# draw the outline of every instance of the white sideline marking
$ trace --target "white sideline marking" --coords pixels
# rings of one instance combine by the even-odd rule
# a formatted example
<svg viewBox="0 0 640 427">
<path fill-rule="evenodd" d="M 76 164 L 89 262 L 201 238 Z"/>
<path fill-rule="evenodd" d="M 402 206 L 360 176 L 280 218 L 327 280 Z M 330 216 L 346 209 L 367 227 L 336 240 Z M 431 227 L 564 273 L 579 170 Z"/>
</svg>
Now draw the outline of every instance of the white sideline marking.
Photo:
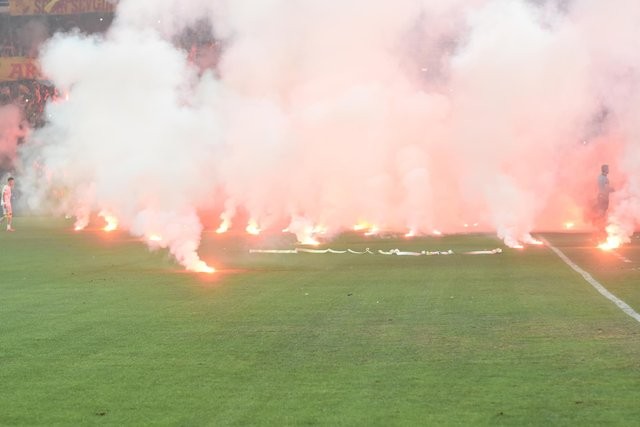
<svg viewBox="0 0 640 427">
<path fill-rule="evenodd" d="M 640 323 L 640 314 L 627 304 L 609 291 L 586 271 L 584 270 L 572 261 L 561 251 L 552 245 L 545 239 L 541 238 L 542 241 L 568 265 L 575 271 L 581 275 L 584 279 L 602 295 L 613 303 L 625 313 Z"/>
</svg>

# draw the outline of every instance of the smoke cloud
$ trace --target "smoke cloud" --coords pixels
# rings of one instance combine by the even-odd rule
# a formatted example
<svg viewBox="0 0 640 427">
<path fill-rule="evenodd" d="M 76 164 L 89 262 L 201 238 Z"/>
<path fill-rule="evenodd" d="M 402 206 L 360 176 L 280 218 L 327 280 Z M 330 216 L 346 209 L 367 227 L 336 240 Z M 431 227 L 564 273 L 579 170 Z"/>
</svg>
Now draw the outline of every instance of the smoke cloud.
<svg viewBox="0 0 640 427">
<path fill-rule="evenodd" d="M 532 242 L 533 229 L 561 230 L 568 222 L 587 228 L 585 217 L 595 197 L 600 163 L 611 164 L 613 182 L 620 188 L 612 201 L 612 224 L 627 239 L 640 219 L 640 152 L 636 103 L 640 94 L 639 3 L 621 0 L 614 9 L 599 1 L 428 0 L 268 1 L 242 0 L 121 0 L 114 24 L 104 37 L 84 37 L 77 34 L 58 34 L 42 49 L 42 71 L 69 96 L 66 102 L 48 105 L 49 125 L 37 132 L 22 153 L 26 165 L 38 163 L 37 174 L 26 168 L 25 182 L 39 183 L 29 199 L 33 207 L 48 206 L 78 218 L 78 229 L 86 225 L 92 212 L 116 218 L 120 227 L 146 239 L 150 246 L 166 248 L 189 270 L 204 269 L 196 253 L 207 216 L 220 217 L 221 229 L 250 226 L 248 230 L 288 228 L 303 243 L 359 225 L 369 230 L 388 229 L 418 234 L 495 230 L 510 247 Z M 188 51 L 174 42 L 188 29 L 205 24 L 222 46 L 216 70 L 203 69 L 190 60 Z"/>
<path fill-rule="evenodd" d="M 23 123 L 23 119 L 21 110 L 17 106 L 11 105 L 0 106 L 0 169 L 13 169 L 17 154 L 17 150 L 20 139 L 27 136 L 27 128 Z"/>
</svg>

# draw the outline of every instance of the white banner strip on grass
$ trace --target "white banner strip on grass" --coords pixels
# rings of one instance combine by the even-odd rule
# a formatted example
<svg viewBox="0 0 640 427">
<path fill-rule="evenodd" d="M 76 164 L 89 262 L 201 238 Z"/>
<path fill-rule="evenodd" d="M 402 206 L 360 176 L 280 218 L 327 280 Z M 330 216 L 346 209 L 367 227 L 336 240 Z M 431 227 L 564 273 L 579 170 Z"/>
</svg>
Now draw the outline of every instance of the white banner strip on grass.
<svg viewBox="0 0 640 427">
<path fill-rule="evenodd" d="M 295 249 L 291 250 L 253 250 L 253 249 L 248 252 L 252 253 L 271 254 L 296 254 L 299 252 Z"/>
<path fill-rule="evenodd" d="M 360 255 L 365 254 L 373 254 L 373 252 L 371 252 L 369 248 L 366 248 L 366 250 L 361 252 L 362 251 L 355 251 L 351 249 L 348 249 L 348 253 L 352 254 L 356 254 Z"/>
<path fill-rule="evenodd" d="M 640 314 L 636 312 L 633 308 L 610 292 L 592 276 L 572 261 L 560 250 L 549 243 L 545 238 L 540 239 L 568 265 L 575 271 L 581 275 L 584 279 L 602 295 L 613 303 L 625 313 L 640 323 Z"/>
<path fill-rule="evenodd" d="M 298 248 L 296 249 L 252 249 L 248 251 L 252 254 L 297 254 L 301 253 L 314 254 L 340 254 L 375 255 L 376 253 L 367 248 L 363 251 L 357 251 L 350 249 L 345 250 L 323 249 L 316 249 Z M 452 255 L 456 254 L 452 250 L 444 251 L 422 251 L 418 252 L 402 251 L 399 249 L 393 249 L 388 251 L 378 250 L 377 254 L 390 256 L 394 255 L 399 256 L 421 256 Z M 504 252 L 499 248 L 491 250 L 484 250 L 458 253 L 461 255 L 496 255 Z"/>
</svg>

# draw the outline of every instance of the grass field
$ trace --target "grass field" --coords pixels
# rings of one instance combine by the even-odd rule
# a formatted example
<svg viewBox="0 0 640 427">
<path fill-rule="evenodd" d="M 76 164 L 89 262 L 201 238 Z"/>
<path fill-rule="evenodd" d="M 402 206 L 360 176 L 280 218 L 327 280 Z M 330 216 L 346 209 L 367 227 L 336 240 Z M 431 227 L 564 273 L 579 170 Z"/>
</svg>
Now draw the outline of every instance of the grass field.
<svg viewBox="0 0 640 427">
<path fill-rule="evenodd" d="M 546 247 L 532 247 L 524 251 L 508 250 L 499 255 L 414 257 L 339 255 L 258 255 L 247 252 L 252 247 L 291 247 L 292 240 L 283 236 L 250 237 L 205 235 L 202 256 L 223 270 L 212 277 L 182 273 L 163 251 L 153 253 L 124 234 L 72 233 L 64 220 L 17 218 L 16 233 L 0 233 L 0 425 L 100 424 L 121 425 L 495 425 L 636 425 L 640 419 L 640 325 L 604 298 Z M 640 239 L 618 252 L 630 261 L 595 250 L 587 235 L 545 235 L 548 239 L 638 312 L 640 308 Z M 502 247 L 492 236 L 476 235 L 407 240 L 375 239 L 346 234 L 330 246 L 335 248 L 430 249 L 475 250 Z"/>
</svg>

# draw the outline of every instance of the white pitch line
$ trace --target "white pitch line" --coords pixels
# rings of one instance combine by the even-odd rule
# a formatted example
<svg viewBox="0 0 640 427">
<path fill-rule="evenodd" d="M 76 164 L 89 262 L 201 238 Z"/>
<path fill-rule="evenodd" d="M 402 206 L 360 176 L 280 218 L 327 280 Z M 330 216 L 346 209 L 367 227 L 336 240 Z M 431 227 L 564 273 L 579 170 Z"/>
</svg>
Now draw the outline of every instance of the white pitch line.
<svg viewBox="0 0 640 427">
<path fill-rule="evenodd" d="M 552 245 L 545 239 L 541 238 L 542 241 L 568 265 L 575 271 L 581 275 L 584 279 L 602 295 L 613 303 L 625 313 L 640 323 L 640 314 L 626 303 L 607 290 L 604 286 L 591 276 L 588 272 L 584 270 L 572 261 L 561 251 Z"/>
</svg>

